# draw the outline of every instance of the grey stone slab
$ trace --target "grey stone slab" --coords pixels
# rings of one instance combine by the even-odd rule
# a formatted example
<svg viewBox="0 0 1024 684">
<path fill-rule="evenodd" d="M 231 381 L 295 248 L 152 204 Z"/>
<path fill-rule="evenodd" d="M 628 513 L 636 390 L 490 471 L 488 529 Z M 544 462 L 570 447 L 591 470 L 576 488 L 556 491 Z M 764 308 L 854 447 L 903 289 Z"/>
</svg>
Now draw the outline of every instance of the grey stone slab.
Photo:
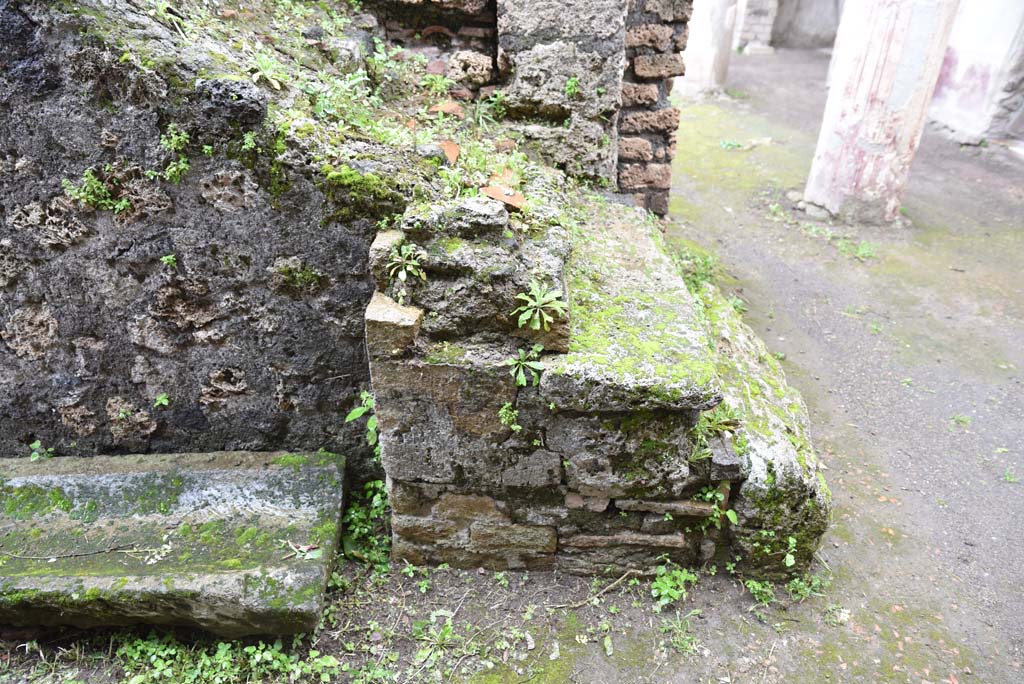
<svg viewBox="0 0 1024 684">
<path fill-rule="evenodd" d="M 26 459 L 0 459 L 0 624 L 17 626 L 66 625 L 85 627 L 142 623 L 198 627 L 225 637 L 293 633 L 312 630 L 319 620 L 326 583 L 337 545 L 343 505 L 344 458 L 329 453 L 291 454 L 282 452 L 219 452 L 215 453 L 44 459 L 33 463 Z"/>
</svg>

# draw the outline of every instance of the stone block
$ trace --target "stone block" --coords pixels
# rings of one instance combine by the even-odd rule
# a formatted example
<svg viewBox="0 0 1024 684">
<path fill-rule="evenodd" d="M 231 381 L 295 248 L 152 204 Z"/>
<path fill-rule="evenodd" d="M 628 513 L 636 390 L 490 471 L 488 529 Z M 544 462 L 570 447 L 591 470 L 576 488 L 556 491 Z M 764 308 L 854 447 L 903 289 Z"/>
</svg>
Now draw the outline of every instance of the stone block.
<svg viewBox="0 0 1024 684">
<path fill-rule="evenodd" d="M 643 138 L 635 137 L 619 138 L 619 159 L 622 161 L 638 161 L 647 162 L 652 160 L 653 156 L 653 147 L 650 141 Z"/>
<path fill-rule="evenodd" d="M 659 99 L 659 93 L 658 86 L 654 84 L 647 84 L 629 83 L 627 82 L 622 84 L 622 104 L 624 107 L 647 106 L 657 103 Z"/>
<path fill-rule="evenodd" d="M 391 517 L 392 530 L 394 534 L 408 541 L 426 544 L 449 543 L 465 528 L 450 520 L 397 515 Z"/>
<path fill-rule="evenodd" d="M 416 307 L 401 305 L 379 291 L 374 293 L 365 313 L 367 352 L 373 358 L 401 355 L 410 347 L 418 335 L 423 318 L 423 311 Z"/>
<path fill-rule="evenodd" d="M 682 533 L 665 535 L 657 535 L 629 532 L 624 532 L 613 535 L 578 535 L 562 538 L 559 543 L 563 546 L 581 548 L 601 548 L 631 546 L 637 546 L 652 549 L 684 549 L 689 547 L 689 543 Z"/>
<path fill-rule="evenodd" d="M 678 76 L 682 76 L 685 72 L 685 65 L 682 55 L 678 53 L 670 54 L 646 55 L 637 55 L 633 61 L 633 69 L 637 77 L 645 79 L 666 79 Z"/>
<path fill-rule="evenodd" d="M 494 77 L 492 59 L 489 55 L 471 50 L 459 50 L 452 54 L 448 62 L 446 71 L 447 77 L 456 82 L 471 88 L 478 88 L 486 85 L 492 81 Z"/>
<path fill-rule="evenodd" d="M 448 485 L 441 485 L 421 483 L 411 483 L 387 478 L 387 486 L 389 498 L 389 503 L 394 514 L 416 516 L 422 516 L 429 515 L 430 510 L 434 504 L 448 489 Z"/>
<path fill-rule="evenodd" d="M 648 12 L 657 14 L 663 22 L 688 22 L 692 12 L 692 0 L 647 0 L 645 9 Z"/>
<path fill-rule="evenodd" d="M 539 450 L 532 453 L 523 455 L 517 455 L 512 464 L 505 467 L 500 473 L 500 483 L 503 488 L 522 488 L 545 489 L 559 485 L 561 481 L 561 455 L 545 450 Z"/>
<path fill-rule="evenodd" d="M 626 134 L 647 133 L 660 133 L 673 132 L 678 128 L 680 115 L 678 109 L 670 107 L 654 111 L 631 112 L 623 115 L 620 125 L 620 133 Z"/>
<path fill-rule="evenodd" d="M 669 208 L 670 192 L 666 191 L 649 192 L 646 196 L 646 206 L 648 210 L 657 215 L 662 216 L 667 215 Z"/>
<path fill-rule="evenodd" d="M 620 102 L 622 74 L 625 63 L 625 53 L 620 51 L 607 55 L 578 46 L 571 42 L 558 41 L 551 43 L 542 43 L 525 50 L 508 54 L 513 69 L 511 82 L 504 89 L 508 108 L 516 115 L 546 118 L 560 123 L 575 113 L 592 120 L 617 110 Z M 578 95 L 567 91 L 566 85 L 570 79 L 578 80 Z"/>
<path fill-rule="evenodd" d="M 604 512 L 608 507 L 610 502 L 610 498 L 604 497 L 584 496 L 575 492 L 568 492 L 565 497 L 565 506 L 570 509 L 585 510 L 593 512 Z"/>
<path fill-rule="evenodd" d="M 671 187 L 672 171 L 671 166 L 667 164 L 655 164 L 628 164 L 620 167 L 619 176 L 619 186 L 622 191 L 626 192 L 647 189 L 667 189 Z"/>
<path fill-rule="evenodd" d="M 629 511 L 641 511 L 655 513 L 660 515 L 669 514 L 682 517 L 712 517 L 714 505 L 708 502 L 690 500 L 668 501 L 646 501 L 631 499 L 616 499 L 615 504 L 618 509 Z"/>
<path fill-rule="evenodd" d="M 386 288 L 390 280 L 387 273 L 387 264 L 392 252 L 404 242 L 404 234 L 397 230 L 388 230 L 377 233 L 369 248 L 369 267 L 379 289 Z"/>
<path fill-rule="evenodd" d="M 553 553 L 557 547 L 557 536 L 554 527 L 505 524 L 498 524 L 490 522 L 475 522 L 470 529 L 470 546 L 472 550 L 488 552 L 495 551 L 515 551 L 537 553 Z"/>
<path fill-rule="evenodd" d="M 744 478 L 743 465 L 743 459 L 737 455 L 728 443 L 722 438 L 712 439 L 710 445 L 712 453 L 711 464 L 711 479 L 718 480 L 739 481 Z"/>
<path fill-rule="evenodd" d="M 487 521 L 508 523 L 510 519 L 503 504 L 489 496 L 447 493 L 442 495 L 439 501 L 433 506 L 432 515 L 437 518 L 465 522 L 472 522 Z"/>
<path fill-rule="evenodd" d="M 504 43 L 535 41 L 552 36 L 575 41 L 602 44 L 609 50 L 621 49 L 627 6 L 626 0 L 529 0 L 498 0 L 498 31 Z"/>
<path fill-rule="evenodd" d="M 631 27 L 626 32 L 626 48 L 649 47 L 661 52 L 669 50 L 672 45 L 672 40 L 674 33 L 673 27 L 662 24 L 644 24 Z"/>
<path fill-rule="evenodd" d="M 9 553 L 0 569 L 0 623 L 9 626 L 67 625 L 84 628 L 144 623 L 199 628 L 229 639 L 252 634 L 307 633 L 316 627 L 322 611 L 324 589 L 338 543 L 343 501 L 344 459 L 327 453 L 222 452 L 80 458 L 53 458 L 32 463 L 26 458 L 0 460 L 0 526 L 4 531 L 3 550 Z M 282 551 L 281 539 L 319 552 L 310 556 Z"/>
</svg>

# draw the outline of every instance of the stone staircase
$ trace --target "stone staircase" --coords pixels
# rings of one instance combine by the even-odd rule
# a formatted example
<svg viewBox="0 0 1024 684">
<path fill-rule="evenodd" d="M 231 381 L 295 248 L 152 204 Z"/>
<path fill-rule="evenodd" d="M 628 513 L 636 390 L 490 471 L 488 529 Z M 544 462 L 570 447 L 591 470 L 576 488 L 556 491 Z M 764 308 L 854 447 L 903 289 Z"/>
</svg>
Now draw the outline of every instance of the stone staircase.
<svg viewBox="0 0 1024 684">
<path fill-rule="evenodd" d="M 343 502 L 344 459 L 325 452 L 310 454 L 220 452 L 216 453 L 77 458 L 63 457 L 31 462 L 25 458 L 0 460 L 0 624 L 11 626 L 72 625 L 81 627 L 142 623 L 199 627 L 227 638 L 252 634 L 309 632 L 318 624 L 323 606 L 323 596 L 338 542 Z"/>
<path fill-rule="evenodd" d="M 379 236 L 370 258 L 381 275 L 396 244 L 415 242 L 429 280 L 405 291 L 415 305 L 400 305 L 388 297 L 394 283 L 376 294 L 367 311 L 367 345 L 393 513 L 393 556 L 415 564 L 444 563 L 462 567 L 555 568 L 584 573 L 631 569 L 651 571 L 666 558 L 690 566 L 719 557 L 767 575 L 788 573 L 806 566 L 828 521 L 829 501 L 805 432 L 805 409 L 774 360 L 712 285 L 702 286 L 695 297 L 661 243 L 659 228 L 641 211 L 589 197 L 592 210 L 584 220 L 562 215 L 544 235 L 521 234 L 498 202 L 477 199 L 454 201 L 426 221 L 413 210 L 406 214 L 402 231 Z M 569 313 L 544 333 L 520 327 L 512 313 L 532 280 L 549 284 L 569 302 Z M 540 382 L 516 386 L 506 361 L 542 343 Z M 489 215 L 489 230 L 480 230 L 478 215 Z M 570 254 L 564 239 L 571 233 L 574 246 Z"/>
</svg>

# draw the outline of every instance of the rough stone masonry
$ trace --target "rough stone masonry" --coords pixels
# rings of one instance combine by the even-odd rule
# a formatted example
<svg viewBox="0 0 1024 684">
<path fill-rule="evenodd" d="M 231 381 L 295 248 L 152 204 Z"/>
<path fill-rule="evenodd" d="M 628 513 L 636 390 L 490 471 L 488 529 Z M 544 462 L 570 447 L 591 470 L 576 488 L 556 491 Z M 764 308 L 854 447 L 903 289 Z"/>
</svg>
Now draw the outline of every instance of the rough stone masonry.
<svg viewBox="0 0 1024 684">
<path fill-rule="evenodd" d="M 446 75 L 463 86 L 452 94 L 465 100 L 491 96 L 499 89 L 511 116 L 523 120 L 515 127 L 526 143 L 548 160 L 575 175 L 601 179 L 634 197 L 637 205 L 661 215 L 667 214 L 678 113 L 669 103 L 672 81 L 685 70 L 681 53 L 685 47 L 692 0 L 498 0 L 496 4 L 484 1 L 384 0 L 375 5 L 384 16 L 389 38 L 423 53 L 431 60 L 427 68 Z"/>
</svg>

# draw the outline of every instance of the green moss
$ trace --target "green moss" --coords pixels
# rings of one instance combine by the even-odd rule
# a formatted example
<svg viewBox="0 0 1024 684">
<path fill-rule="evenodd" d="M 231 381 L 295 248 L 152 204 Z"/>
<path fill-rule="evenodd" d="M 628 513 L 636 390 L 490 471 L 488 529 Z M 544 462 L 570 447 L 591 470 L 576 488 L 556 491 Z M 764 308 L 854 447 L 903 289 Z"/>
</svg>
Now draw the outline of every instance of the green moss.
<svg viewBox="0 0 1024 684">
<path fill-rule="evenodd" d="M 424 361 L 429 364 L 440 365 L 459 365 L 464 361 L 466 354 L 465 350 L 458 346 L 449 342 L 445 341 L 430 346 L 424 357 Z"/>
<path fill-rule="evenodd" d="M 256 538 L 259 535 L 260 529 L 254 526 L 250 526 L 250 527 L 239 530 L 236 535 L 236 542 L 238 546 L 244 546 Z"/>
<path fill-rule="evenodd" d="M 308 456 L 300 454 L 285 454 L 274 460 L 274 464 L 276 465 L 293 468 L 294 470 L 298 470 L 302 466 L 309 462 Z"/>
<path fill-rule="evenodd" d="M 169 475 L 152 475 L 144 479 L 141 484 L 127 489 L 124 500 L 132 507 L 133 512 L 144 515 L 154 513 L 169 514 L 177 504 L 180 496 L 184 489 L 184 482 L 180 476 L 173 474 Z"/>
<path fill-rule="evenodd" d="M 344 164 L 336 167 L 325 163 L 321 169 L 324 179 L 324 186 L 330 199 L 337 208 L 332 217 L 341 220 L 348 220 L 362 216 L 378 217 L 391 216 L 404 210 L 404 198 L 388 181 L 373 173 L 361 173 Z"/>
<path fill-rule="evenodd" d="M 25 520 L 46 515 L 55 511 L 70 512 L 73 507 L 73 502 L 61 488 L 49 488 L 36 485 L 27 485 L 15 487 L 3 484 L 0 488 L 0 504 L 5 516 L 17 520 Z"/>
<path fill-rule="evenodd" d="M 285 265 L 277 268 L 276 272 L 282 279 L 285 285 L 294 290 L 304 293 L 311 293 L 320 289 L 326 279 L 325 275 L 313 267 L 306 265 L 295 267 Z"/>
</svg>

